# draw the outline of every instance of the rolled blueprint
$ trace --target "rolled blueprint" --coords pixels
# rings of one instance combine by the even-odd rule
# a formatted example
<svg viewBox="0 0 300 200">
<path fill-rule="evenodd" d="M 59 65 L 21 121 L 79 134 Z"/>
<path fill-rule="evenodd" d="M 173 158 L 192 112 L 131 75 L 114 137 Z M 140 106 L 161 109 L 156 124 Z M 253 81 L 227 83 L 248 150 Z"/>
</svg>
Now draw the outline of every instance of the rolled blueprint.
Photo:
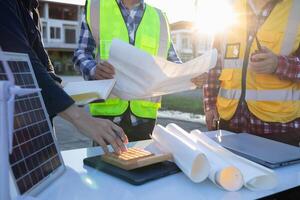
<svg viewBox="0 0 300 200">
<path fill-rule="evenodd" d="M 204 143 L 200 144 L 198 143 L 197 145 L 197 138 L 194 136 L 188 133 L 176 124 L 170 124 L 165 128 L 168 130 L 183 139 L 189 140 L 200 149 L 200 151 L 204 153 L 206 156 L 210 164 L 211 168 L 210 167 L 209 179 L 218 186 L 228 191 L 236 191 L 242 188 L 244 183 L 242 174 L 240 170 L 232 164 L 229 163 L 216 152 L 214 148 L 210 148 L 210 146 Z"/>
<path fill-rule="evenodd" d="M 248 160 L 233 153 L 226 149 L 198 130 L 195 130 L 190 133 L 197 139 L 197 141 L 200 145 L 209 147 L 210 149 L 214 149 L 214 152 L 216 152 L 229 163 L 230 163 L 239 169 L 242 173 L 244 180 L 244 186 L 249 189 L 253 191 L 267 190 L 272 189 L 277 186 L 277 178 L 275 173 L 271 170 L 267 168 Z"/>
<path fill-rule="evenodd" d="M 205 155 L 196 148 L 191 142 L 181 138 L 176 135 L 165 128 L 159 125 L 157 125 L 154 129 L 152 136 L 154 142 L 159 144 L 157 145 L 164 149 L 162 150 L 165 152 L 172 153 L 174 161 L 184 174 L 190 178 L 193 182 L 197 183 L 201 182 L 207 178 L 209 174 L 210 167 L 207 159 Z"/>
</svg>

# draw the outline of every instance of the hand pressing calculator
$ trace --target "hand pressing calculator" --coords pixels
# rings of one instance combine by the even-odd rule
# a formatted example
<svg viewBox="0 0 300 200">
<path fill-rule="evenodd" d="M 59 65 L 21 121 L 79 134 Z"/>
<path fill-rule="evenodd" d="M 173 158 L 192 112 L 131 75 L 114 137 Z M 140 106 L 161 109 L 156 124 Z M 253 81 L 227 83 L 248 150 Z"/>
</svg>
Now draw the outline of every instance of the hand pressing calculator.
<svg viewBox="0 0 300 200">
<path fill-rule="evenodd" d="M 123 180 L 131 184 L 136 185 L 141 185 L 146 183 L 152 181 L 180 172 L 180 170 L 175 163 L 168 161 L 173 157 L 169 154 L 154 154 L 150 152 L 143 149 L 135 148 L 129 148 L 127 152 L 124 152 L 120 155 L 113 153 L 86 158 L 84 160 L 84 164 L 95 169 L 118 178 Z"/>
<path fill-rule="evenodd" d="M 128 151 L 124 152 L 123 153 L 119 155 L 115 153 L 111 153 L 105 154 L 101 156 L 102 161 L 123 169 L 128 170 L 130 170 L 142 167 L 161 162 L 166 161 L 172 159 L 172 156 L 169 154 L 160 154 L 156 155 L 150 152 L 143 149 L 137 148 L 129 148 Z"/>
</svg>

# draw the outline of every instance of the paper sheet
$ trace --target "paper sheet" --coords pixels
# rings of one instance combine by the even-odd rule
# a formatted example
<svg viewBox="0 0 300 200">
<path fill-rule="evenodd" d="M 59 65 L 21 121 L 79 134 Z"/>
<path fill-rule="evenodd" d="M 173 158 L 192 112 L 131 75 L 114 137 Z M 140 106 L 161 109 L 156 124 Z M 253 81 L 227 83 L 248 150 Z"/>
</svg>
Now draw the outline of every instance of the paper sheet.
<svg viewBox="0 0 300 200">
<path fill-rule="evenodd" d="M 209 173 L 210 166 L 207 159 L 205 155 L 201 152 L 190 142 L 179 137 L 165 128 L 159 125 L 157 125 L 154 129 L 152 136 L 153 140 L 162 148 L 164 152 L 172 154 L 174 161 L 177 165 L 183 172 L 187 176 L 194 182 L 199 183 L 206 179 Z"/>
<path fill-rule="evenodd" d="M 228 191 L 237 191 L 243 187 L 243 182 L 244 184 L 242 172 L 236 167 L 232 164 L 228 162 L 222 157 L 218 153 L 214 148 L 210 148 L 210 146 L 204 143 L 200 144 L 202 145 L 196 144 L 198 139 L 194 136 L 188 133 L 184 130 L 175 124 L 170 124 L 165 128 L 171 132 L 177 135 L 183 139 L 189 140 L 195 144 L 199 150 L 205 154 L 209 162 L 211 167 L 209 175 L 209 179 L 218 186 Z"/>
<path fill-rule="evenodd" d="M 248 160 L 237 155 L 224 148 L 218 144 L 199 130 L 195 130 L 190 133 L 196 138 L 200 146 L 207 146 L 211 149 L 214 149 L 215 152 L 229 163 L 230 163 L 236 167 L 242 172 L 244 180 L 244 186 L 251 190 L 255 191 L 273 189 L 277 184 L 277 178 L 275 173 L 271 170 L 267 168 Z"/>
<path fill-rule="evenodd" d="M 131 45 L 117 39 L 112 41 L 110 52 L 110 57 L 108 61 L 110 63 L 115 67 L 116 75 L 115 73 L 116 84 L 113 90 L 113 94 L 124 99 L 141 99 L 184 91 L 195 89 L 196 87 L 191 81 L 191 79 L 197 77 L 215 66 L 217 61 L 217 52 L 215 49 L 207 52 L 203 55 L 195 59 L 184 64 L 177 64 L 167 61 L 162 58 L 153 56 Z"/>
</svg>

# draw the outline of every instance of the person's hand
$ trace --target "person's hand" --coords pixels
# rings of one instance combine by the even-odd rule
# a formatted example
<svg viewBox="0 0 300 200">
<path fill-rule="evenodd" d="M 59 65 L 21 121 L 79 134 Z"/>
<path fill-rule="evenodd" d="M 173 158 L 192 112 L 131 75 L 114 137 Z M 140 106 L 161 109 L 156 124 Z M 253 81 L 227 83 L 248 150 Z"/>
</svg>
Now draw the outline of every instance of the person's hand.
<svg viewBox="0 0 300 200">
<path fill-rule="evenodd" d="M 102 148 L 105 153 L 109 152 L 106 142 L 112 146 L 114 150 L 117 154 L 120 154 L 128 149 L 124 145 L 128 143 L 128 139 L 122 129 L 109 120 L 91 117 L 90 115 L 81 108 L 73 105 L 67 109 L 59 114 L 60 116 L 69 121 L 81 132 L 98 143 Z"/>
<path fill-rule="evenodd" d="M 205 112 L 206 120 L 206 124 L 209 131 L 214 130 L 218 129 L 217 128 L 216 126 L 215 128 L 215 121 L 219 119 L 219 115 L 216 108 L 214 108 L 210 110 Z"/>
<path fill-rule="evenodd" d="M 106 61 L 104 61 L 102 62 L 96 66 L 95 75 L 95 79 L 97 80 L 112 79 L 115 73 L 114 67 L 109 63 Z"/>
<path fill-rule="evenodd" d="M 251 55 L 251 57 L 249 65 L 249 69 L 258 74 L 272 74 L 276 71 L 278 63 L 278 56 L 272 52 L 272 51 L 265 47 L 262 47 L 262 50 L 258 52 Z"/>
<path fill-rule="evenodd" d="M 208 75 L 209 74 L 205 73 L 201 75 L 192 79 L 191 82 L 194 84 L 199 88 L 200 88 L 206 83 L 208 76 Z"/>
</svg>

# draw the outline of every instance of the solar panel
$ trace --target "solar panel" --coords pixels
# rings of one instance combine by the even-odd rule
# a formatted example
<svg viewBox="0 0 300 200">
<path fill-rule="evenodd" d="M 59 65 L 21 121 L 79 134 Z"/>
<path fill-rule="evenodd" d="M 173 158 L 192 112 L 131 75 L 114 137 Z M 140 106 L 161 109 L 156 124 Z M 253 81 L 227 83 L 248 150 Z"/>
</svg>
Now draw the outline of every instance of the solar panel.
<svg viewBox="0 0 300 200">
<path fill-rule="evenodd" d="M 11 172 L 15 182 L 16 190 L 20 195 L 29 194 L 36 195 L 48 184 L 62 173 L 64 169 L 64 165 L 54 137 L 49 118 L 40 92 L 20 97 L 16 97 L 15 101 L 13 151 L 10 157 Z M 4 53 L 0 56 L 0 80 L 7 80 L 7 75 L 4 70 L 3 62 L 7 62 L 15 78 L 15 84 L 24 88 L 39 88 L 28 56 L 24 54 Z"/>
</svg>

